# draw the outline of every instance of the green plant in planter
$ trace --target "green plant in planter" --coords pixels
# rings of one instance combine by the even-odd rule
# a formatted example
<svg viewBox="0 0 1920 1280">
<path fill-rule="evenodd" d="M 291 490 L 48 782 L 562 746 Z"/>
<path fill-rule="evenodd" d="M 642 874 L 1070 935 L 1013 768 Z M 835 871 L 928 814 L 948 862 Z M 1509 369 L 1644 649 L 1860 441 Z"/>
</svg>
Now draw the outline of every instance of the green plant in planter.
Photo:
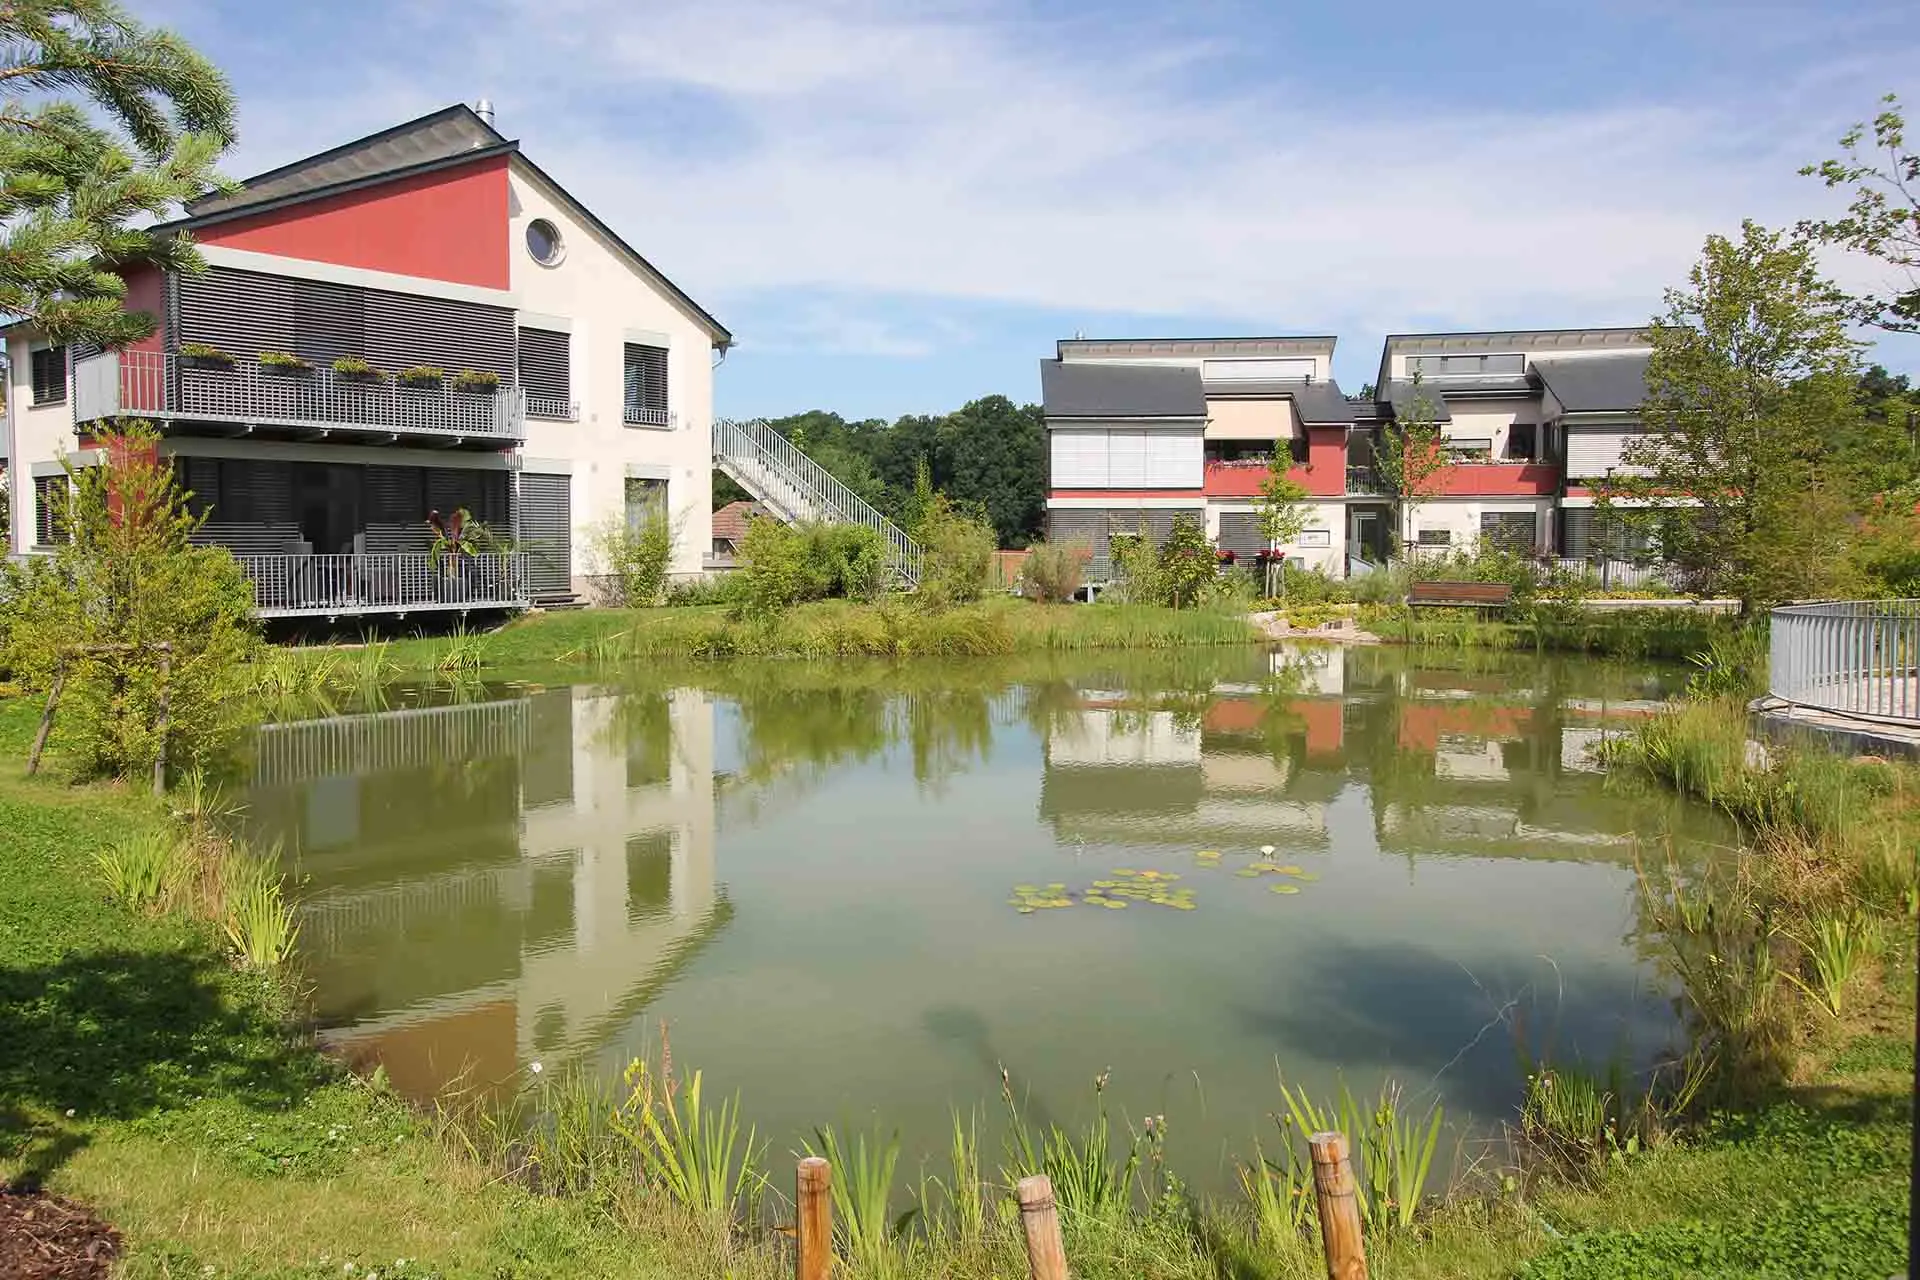
<svg viewBox="0 0 1920 1280">
<path fill-rule="evenodd" d="M 228 369 L 232 368 L 235 362 L 234 357 L 217 347 L 203 343 L 190 342 L 181 344 L 178 354 L 192 365 Z"/>
<path fill-rule="evenodd" d="M 500 375 L 491 371 L 464 369 L 453 377 L 453 384 L 458 390 L 480 392 L 498 391 L 502 381 Z"/>
<path fill-rule="evenodd" d="M 335 374 L 348 379 L 360 381 L 376 381 L 384 379 L 384 373 L 360 356 L 343 356 L 333 360 L 332 367 Z"/>
<path fill-rule="evenodd" d="M 290 353 L 275 351 L 268 351 L 260 353 L 259 362 L 262 368 L 272 372 L 286 374 L 302 374 L 311 372 L 312 366 L 305 361 Z"/>
<path fill-rule="evenodd" d="M 431 387 L 439 387 L 444 379 L 444 371 L 437 366 L 421 365 L 402 370 L 398 376 L 400 381 L 408 386 Z"/>
</svg>

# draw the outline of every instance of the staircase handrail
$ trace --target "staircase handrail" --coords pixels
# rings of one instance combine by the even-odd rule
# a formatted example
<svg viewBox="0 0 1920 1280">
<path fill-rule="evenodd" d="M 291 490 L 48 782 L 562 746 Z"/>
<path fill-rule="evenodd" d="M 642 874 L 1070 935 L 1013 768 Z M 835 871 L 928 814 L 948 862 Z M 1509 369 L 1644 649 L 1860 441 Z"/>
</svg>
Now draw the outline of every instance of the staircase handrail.
<svg viewBox="0 0 1920 1280">
<path fill-rule="evenodd" d="M 820 516 L 836 515 L 844 522 L 861 524 L 879 531 L 888 542 L 897 571 L 910 583 L 919 582 L 923 551 L 905 531 L 762 420 L 740 421 L 715 418 L 713 425 L 715 455 L 740 459 L 744 454 L 796 488 L 799 497 L 812 505 Z"/>
</svg>

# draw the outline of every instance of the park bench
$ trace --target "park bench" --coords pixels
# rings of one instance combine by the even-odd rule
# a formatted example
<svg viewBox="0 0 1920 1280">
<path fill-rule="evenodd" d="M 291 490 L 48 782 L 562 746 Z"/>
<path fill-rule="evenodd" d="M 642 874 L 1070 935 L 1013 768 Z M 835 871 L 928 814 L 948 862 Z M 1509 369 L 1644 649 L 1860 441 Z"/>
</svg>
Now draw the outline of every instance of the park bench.
<svg viewBox="0 0 1920 1280">
<path fill-rule="evenodd" d="M 1409 607 L 1469 607 L 1487 610 L 1505 609 L 1511 603 L 1513 592 L 1511 584 L 1458 581 L 1419 581 L 1411 585 L 1407 599 Z"/>
</svg>

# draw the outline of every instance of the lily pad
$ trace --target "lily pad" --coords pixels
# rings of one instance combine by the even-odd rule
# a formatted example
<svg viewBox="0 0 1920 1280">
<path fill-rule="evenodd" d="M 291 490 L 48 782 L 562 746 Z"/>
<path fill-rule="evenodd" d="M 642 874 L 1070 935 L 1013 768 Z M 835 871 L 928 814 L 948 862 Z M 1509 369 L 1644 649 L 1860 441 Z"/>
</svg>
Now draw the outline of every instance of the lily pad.
<svg viewBox="0 0 1920 1280">
<path fill-rule="evenodd" d="M 1298 894 L 1303 891 L 1298 885 L 1283 883 L 1278 883 L 1270 886 L 1272 892 L 1278 894 Z"/>
</svg>

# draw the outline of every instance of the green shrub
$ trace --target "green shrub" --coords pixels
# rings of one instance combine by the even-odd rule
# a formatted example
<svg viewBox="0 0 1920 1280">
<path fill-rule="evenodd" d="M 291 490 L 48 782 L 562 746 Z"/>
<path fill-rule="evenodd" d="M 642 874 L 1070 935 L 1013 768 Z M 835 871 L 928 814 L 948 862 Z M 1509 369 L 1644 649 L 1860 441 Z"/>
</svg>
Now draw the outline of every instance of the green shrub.
<svg viewBox="0 0 1920 1280">
<path fill-rule="evenodd" d="M 606 603 L 623 607 L 648 607 L 660 604 L 667 570 L 673 552 L 673 528 L 665 513 L 651 513 L 635 523 L 617 515 L 605 518 L 590 530 L 588 539 L 589 553 L 594 573 L 603 579 Z"/>
<path fill-rule="evenodd" d="M 240 724 L 250 683 L 249 663 L 259 646 L 251 583 L 225 548 L 194 546 L 190 537 L 203 521 L 191 513 L 170 465 L 157 459 L 155 434 L 141 423 L 100 441 L 104 464 L 73 471 L 74 493 L 58 517 L 66 540 L 55 554 L 7 569 L 5 667 L 34 688 L 45 688 L 63 665 L 68 677 L 55 729 L 88 774 L 128 776 L 146 773 L 164 748 L 169 765 L 182 769 L 205 763 Z M 163 730 L 159 713 L 164 696 L 167 714 Z"/>
<path fill-rule="evenodd" d="M 665 589 L 665 604 L 671 607 L 696 607 L 738 603 L 744 596 L 745 578 L 737 573 L 724 573 L 719 575 L 673 581 Z"/>
<path fill-rule="evenodd" d="M 769 518 L 752 519 L 740 553 L 742 586 L 739 602 L 745 613 L 767 616 L 806 601 L 836 596 L 869 601 L 879 595 L 884 582 L 886 543 L 879 531 L 862 525 L 813 523 L 789 527 Z"/>
<path fill-rule="evenodd" d="M 1289 606 L 1351 602 L 1356 596 L 1348 582 L 1338 579 L 1318 568 L 1308 569 L 1287 565 L 1284 569 L 1284 596 Z"/>
<path fill-rule="evenodd" d="M 1196 604 L 1203 590 L 1217 577 L 1218 565 L 1214 548 L 1207 538 L 1199 518 L 1188 513 L 1175 514 L 1167 540 L 1159 548 L 1159 581 L 1167 603 L 1176 609 Z"/>
<path fill-rule="evenodd" d="M 912 534 L 924 547 L 925 557 L 918 597 L 929 607 L 942 608 L 979 600 L 985 592 L 997 543 L 992 525 L 961 512 L 942 494 L 934 493 L 926 504 Z"/>
<path fill-rule="evenodd" d="M 1050 603 L 1065 603 L 1071 601 L 1084 584 L 1086 567 L 1091 557 L 1090 549 L 1083 544 L 1043 543 L 1032 544 L 1021 567 L 1019 586 L 1020 594 L 1027 599 Z"/>
</svg>

